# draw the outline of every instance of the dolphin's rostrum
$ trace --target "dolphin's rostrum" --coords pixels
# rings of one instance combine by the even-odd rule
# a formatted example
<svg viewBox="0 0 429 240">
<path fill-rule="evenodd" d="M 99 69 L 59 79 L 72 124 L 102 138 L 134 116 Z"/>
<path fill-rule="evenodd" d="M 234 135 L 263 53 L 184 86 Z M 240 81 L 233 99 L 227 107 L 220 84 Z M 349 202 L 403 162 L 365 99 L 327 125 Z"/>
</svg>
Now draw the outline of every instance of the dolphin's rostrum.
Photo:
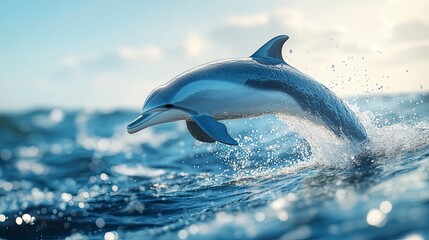
<svg viewBox="0 0 429 240">
<path fill-rule="evenodd" d="M 146 100 L 140 116 L 128 125 L 127 129 L 129 133 L 134 133 L 143 129 L 157 124 L 180 120 L 185 120 L 189 131 L 195 139 L 204 142 L 219 142 L 231 145 L 239 144 L 228 133 L 225 125 L 217 120 L 251 117 L 267 114 L 285 113 L 306 119 L 329 129 L 339 137 L 344 137 L 351 141 L 363 141 L 367 139 L 366 131 L 353 112 L 330 90 L 310 77 L 291 66 L 283 60 L 281 50 L 288 36 L 281 35 L 272 39 L 248 58 L 227 59 L 208 63 L 184 72 L 167 83 L 155 89 Z"/>
</svg>

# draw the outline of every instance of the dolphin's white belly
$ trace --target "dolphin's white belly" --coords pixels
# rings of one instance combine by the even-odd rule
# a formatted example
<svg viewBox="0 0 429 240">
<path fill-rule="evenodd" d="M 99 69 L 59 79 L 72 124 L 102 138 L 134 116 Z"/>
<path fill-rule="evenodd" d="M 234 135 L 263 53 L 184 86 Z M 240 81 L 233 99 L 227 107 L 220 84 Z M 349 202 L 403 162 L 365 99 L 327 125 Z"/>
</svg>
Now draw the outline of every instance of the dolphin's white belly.
<svg viewBox="0 0 429 240">
<path fill-rule="evenodd" d="M 305 113 L 297 102 L 289 95 L 279 91 L 259 90 L 240 84 L 229 81 L 203 80 L 191 83 L 187 86 L 176 93 L 175 100 L 181 104 L 186 105 L 186 107 L 192 109 L 200 114 L 205 114 L 220 120 L 223 119 L 234 119 L 257 116 L 265 114 L 286 113 L 296 115 L 301 115 Z M 189 94 L 192 90 L 193 94 Z"/>
</svg>

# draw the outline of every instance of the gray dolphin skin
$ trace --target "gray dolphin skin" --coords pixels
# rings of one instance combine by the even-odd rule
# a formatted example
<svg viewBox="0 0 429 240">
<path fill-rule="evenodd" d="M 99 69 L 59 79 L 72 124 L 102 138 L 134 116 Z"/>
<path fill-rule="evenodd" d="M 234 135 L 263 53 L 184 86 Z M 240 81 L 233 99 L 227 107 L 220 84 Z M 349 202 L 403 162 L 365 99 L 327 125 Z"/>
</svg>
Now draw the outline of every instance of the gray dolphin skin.
<svg viewBox="0 0 429 240">
<path fill-rule="evenodd" d="M 270 40 L 252 55 L 247 58 L 221 60 L 208 63 L 184 72 L 165 84 L 152 91 L 146 100 L 141 115 L 128 125 L 127 129 L 128 133 L 134 133 L 153 125 L 180 120 L 185 120 L 189 131 L 195 139 L 204 142 L 219 142 L 230 145 L 239 144 L 228 133 L 225 125 L 217 120 L 247 118 L 267 114 L 283 113 L 306 119 L 330 129 L 337 136 L 355 142 L 364 142 L 367 138 L 366 131 L 353 112 L 330 90 L 310 77 L 286 63 L 282 57 L 282 47 L 289 37 L 285 35 L 280 35 Z"/>
</svg>

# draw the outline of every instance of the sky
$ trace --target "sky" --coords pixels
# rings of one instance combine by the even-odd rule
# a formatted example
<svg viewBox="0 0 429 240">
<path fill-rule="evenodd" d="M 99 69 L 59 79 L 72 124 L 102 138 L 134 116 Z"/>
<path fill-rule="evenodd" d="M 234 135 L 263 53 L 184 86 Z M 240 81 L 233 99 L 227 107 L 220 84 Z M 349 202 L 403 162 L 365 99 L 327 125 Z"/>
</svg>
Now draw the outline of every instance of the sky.
<svg viewBox="0 0 429 240">
<path fill-rule="evenodd" d="M 429 26 L 429 0 L 402 1 L 394 0 L 363 1 L 339 0 L 311 1 L 307 0 L 287 1 L 268 0 L 264 1 L 200 1 L 196 0 L 176 1 L 93 1 L 76 0 L 72 1 L 0 1 L 0 111 L 17 111 L 41 107 L 116 109 L 125 108 L 138 111 L 151 90 L 189 69 L 207 62 L 220 59 L 249 56 L 272 37 L 282 34 L 290 36 L 283 48 L 283 56 L 286 62 L 312 77 L 343 97 L 367 94 L 390 94 L 424 92 L 429 91 Z"/>
</svg>

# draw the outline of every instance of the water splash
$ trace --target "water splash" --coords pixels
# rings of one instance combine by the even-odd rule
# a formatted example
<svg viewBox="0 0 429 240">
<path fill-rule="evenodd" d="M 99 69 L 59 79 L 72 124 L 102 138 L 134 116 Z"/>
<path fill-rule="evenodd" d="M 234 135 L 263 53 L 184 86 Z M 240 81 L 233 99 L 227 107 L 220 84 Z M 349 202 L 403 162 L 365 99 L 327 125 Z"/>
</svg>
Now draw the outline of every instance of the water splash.
<svg viewBox="0 0 429 240">
<path fill-rule="evenodd" d="M 361 151 L 361 146 L 352 144 L 346 139 L 339 138 L 328 129 L 322 126 L 316 124 L 306 119 L 299 118 L 295 116 L 283 114 L 279 115 L 280 119 L 290 126 L 295 130 L 307 141 L 311 148 L 312 155 L 308 160 L 315 166 L 336 167 L 343 168 L 352 166 L 353 163 Z"/>
<path fill-rule="evenodd" d="M 416 150 L 429 144 L 429 123 L 424 121 L 419 121 L 411 123 L 407 122 L 405 117 L 401 117 L 399 122 L 395 122 L 385 121 L 383 125 L 378 124 L 377 118 L 375 112 L 367 111 L 362 112 L 356 111 L 358 115 L 357 115 L 367 131 L 370 141 L 366 147 L 366 151 L 375 156 L 382 157 L 393 157 L 408 151 Z"/>
</svg>

